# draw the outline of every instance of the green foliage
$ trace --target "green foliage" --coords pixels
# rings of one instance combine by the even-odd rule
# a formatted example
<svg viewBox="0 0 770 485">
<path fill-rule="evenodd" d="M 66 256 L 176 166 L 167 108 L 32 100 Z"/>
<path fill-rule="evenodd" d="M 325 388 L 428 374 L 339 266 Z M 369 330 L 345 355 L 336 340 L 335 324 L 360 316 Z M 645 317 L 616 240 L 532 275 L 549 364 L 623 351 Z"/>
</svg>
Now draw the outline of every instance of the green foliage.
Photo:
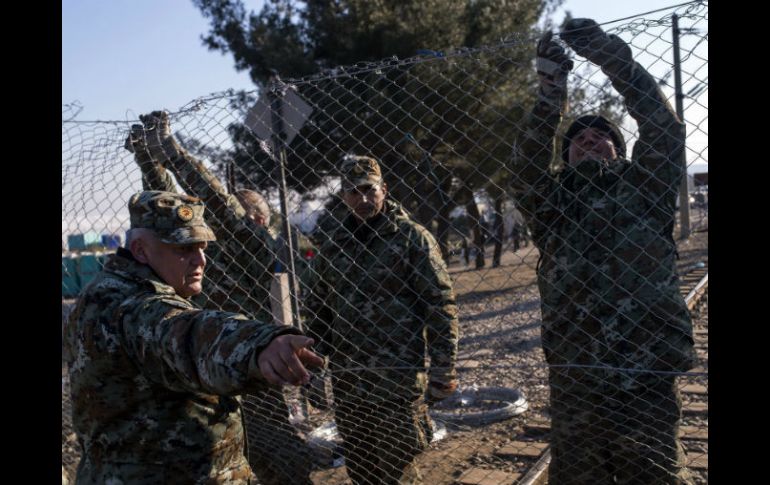
<svg viewBox="0 0 770 485">
<path fill-rule="evenodd" d="M 533 66 L 537 19 L 553 10 L 562 0 L 305 0 L 268 0 L 259 13 L 247 12 L 241 0 L 192 0 L 210 22 L 210 31 L 202 38 L 209 48 L 232 54 L 238 70 L 247 70 L 256 84 L 267 88 L 271 75 L 305 79 L 296 83 L 299 94 L 315 108 L 312 118 L 288 148 L 288 185 L 302 193 L 313 188 L 328 175 L 334 175 L 334 166 L 344 153 L 370 154 L 380 160 L 392 194 L 424 224 L 458 203 L 461 190 L 487 189 L 491 193 L 500 193 L 507 184 L 502 164 L 510 155 L 517 128 L 531 105 L 536 83 Z M 228 128 L 237 148 L 233 157 L 242 184 L 266 189 L 278 180 L 275 161 L 259 149 L 258 140 L 243 126 L 233 125 Z M 418 54 L 426 58 L 419 62 L 403 61 Z M 465 53 L 452 48 L 469 48 Z M 321 73 L 334 75 L 306 77 Z"/>
</svg>

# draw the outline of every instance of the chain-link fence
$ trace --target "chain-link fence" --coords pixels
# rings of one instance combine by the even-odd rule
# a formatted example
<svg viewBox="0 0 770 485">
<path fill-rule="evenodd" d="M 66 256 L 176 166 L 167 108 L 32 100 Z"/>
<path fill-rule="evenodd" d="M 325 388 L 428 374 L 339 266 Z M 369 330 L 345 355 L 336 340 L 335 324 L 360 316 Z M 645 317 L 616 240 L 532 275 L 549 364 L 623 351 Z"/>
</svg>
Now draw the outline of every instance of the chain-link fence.
<svg viewBox="0 0 770 485">
<path fill-rule="evenodd" d="M 192 298 L 198 305 L 296 325 L 316 339 L 315 349 L 329 359 L 306 388 L 250 394 L 243 399 L 250 463 L 263 483 L 346 483 L 395 483 L 401 475 L 432 484 L 524 483 L 549 444 L 551 483 L 597 483 L 614 479 L 651 484 L 665 476 L 707 482 L 706 448 L 676 441 L 680 423 L 699 437 L 707 433 L 707 420 L 685 391 L 684 422 L 680 421 L 682 392 L 701 385 L 696 401 L 707 398 L 707 360 L 694 361 L 690 320 L 675 277 L 707 262 L 708 184 L 696 168 L 708 162 L 708 6 L 702 1 L 602 26 L 624 42 L 600 47 L 560 38 L 579 52 L 567 81 L 566 100 L 559 95 L 558 76 L 535 63 L 537 39 L 517 34 L 494 46 L 444 52 L 424 51 L 418 57 L 339 67 L 304 79 L 278 80 L 259 92 L 229 92 L 198 99 L 168 116 L 170 127 L 186 155 L 163 160 L 138 134 L 131 152 L 125 146 L 132 125 L 141 121 L 79 121 L 77 104 L 62 107 L 62 319 L 126 235 L 129 197 L 143 188 L 178 191 L 201 197 L 218 240 L 210 244 L 202 295 Z M 63 474 L 73 476 L 80 452 L 72 426 L 69 380 L 63 364 L 62 409 Z M 686 137 L 661 101 L 676 105 L 678 91 Z M 574 119 L 600 113 L 605 121 L 582 118 L 587 130 L 567 131 Z M 621 47 L 626 43 L 639 67 L 632 69 Z M 267 215 L 262 200 L 244 189 L 258 191 L 271 206 Z M 620 158 L 604 156 L 607 142 Z M 270 232 L 244 231 L 264 223 Z M 145 121 L 147 129 L 159 129 L 156 119 Z M 698 336 L 694 349 L 708 352 Z"/>
</svg>

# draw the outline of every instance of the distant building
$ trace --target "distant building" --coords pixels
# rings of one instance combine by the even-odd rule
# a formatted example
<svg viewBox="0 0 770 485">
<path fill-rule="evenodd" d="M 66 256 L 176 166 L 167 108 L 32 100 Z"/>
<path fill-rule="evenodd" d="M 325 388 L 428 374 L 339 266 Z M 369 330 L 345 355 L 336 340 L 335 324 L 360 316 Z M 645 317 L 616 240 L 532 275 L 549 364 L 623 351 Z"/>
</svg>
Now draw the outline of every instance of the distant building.
<svg viewBox="0 0 770 485">
<path fill-rule="evenodd" d="M 82 252 L 82 253 L 62 255 L 62 298 L 74 298 L 96 275 L 103 267 L 110 253 L 102 252 Z"/>
<path fill-rule="evenodd" d="M 68 249 L 71 251 L 83 251 L 94 245 L 101 245 L 101 237 L 97 232 L 89 231 L 81 234 L 70 234 L 68 237 Z"/>
</svg>

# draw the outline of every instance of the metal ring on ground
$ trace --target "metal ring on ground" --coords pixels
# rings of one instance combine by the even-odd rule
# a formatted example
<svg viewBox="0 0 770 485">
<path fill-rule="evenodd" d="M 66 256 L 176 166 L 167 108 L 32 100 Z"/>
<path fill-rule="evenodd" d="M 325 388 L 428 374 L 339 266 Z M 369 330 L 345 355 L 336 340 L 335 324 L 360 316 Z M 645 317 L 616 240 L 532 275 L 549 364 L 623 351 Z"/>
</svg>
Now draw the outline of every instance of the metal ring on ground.
<svg viewBox="0 0 770 485">
<path fill-rule="evenodd" d="M 430 414 L 433 419 L 447 423 L 477 426 L 501 421 L 523 413 L 528 409 L 528 403 L 521 392 L 515 389 L 504 387 L 481 387 L 476 389 L 470 388 L 462 390 L 430 409 Z M 445 409 L 460 410 L 464 407 L 480 402 L 492 402 L 496 401 L 502 405 L 491 410 L 462 413 L 443 410 Z"/>
</svg>

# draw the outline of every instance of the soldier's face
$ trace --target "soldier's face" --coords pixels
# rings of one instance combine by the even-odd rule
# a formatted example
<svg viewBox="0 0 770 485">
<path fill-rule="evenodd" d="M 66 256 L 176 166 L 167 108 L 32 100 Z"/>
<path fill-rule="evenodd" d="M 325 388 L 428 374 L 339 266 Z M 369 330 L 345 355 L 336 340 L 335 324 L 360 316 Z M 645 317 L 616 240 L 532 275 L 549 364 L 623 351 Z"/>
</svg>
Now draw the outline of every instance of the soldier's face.
<svg viewBox="0 0 770 485">
<path fill-rule="evenodd" d="M 203 272 L 206 264 L 206 260 L 204 252 L 207 246 L 206 242 L 190 244 L 169 244 L 155 239 L 146 252 L 147 264 L 168 284 L 173 287 L 178 295 L 187 298 L 201 293 L 202 287 Z"/>
<path fill-rule="evenodd" d="M 589 127 L 577 133 L 572 139 L 569 149 L 569 163 L 572 167 L 585 160 L 611 161 L 616 159 L 617 155 L 613 141 L 609 134 L 601 130 L 595 128 Z"/>
<path fill-rule="evenodd" d="M 260 207 L 254 203 L 248 198 L 236 192 L 236 197 L 246 211 L 246 217 L 252 220 L 256 225 L 266 227 L 269 221 L 267 217 L 260 211 Z"/>
<path fill-rule="evenodd" d="M 252 220 L 255 224 L 259 226 L 266 227 L 267 225 L 267 221 L 266 217 L 257 212 L 253 210 L 247 210 L 247 217 Z"/>
<path fill-rule="evenodd" d="M 379 184 L 372 184 L 360 185 L 354 188 L 343 191 L 343 199 L 347 206 L 357 219 L 363 221 L 375 216 L 382 211 L 387 193 L 387 185 L 383 182 Z"/>
</svg>

